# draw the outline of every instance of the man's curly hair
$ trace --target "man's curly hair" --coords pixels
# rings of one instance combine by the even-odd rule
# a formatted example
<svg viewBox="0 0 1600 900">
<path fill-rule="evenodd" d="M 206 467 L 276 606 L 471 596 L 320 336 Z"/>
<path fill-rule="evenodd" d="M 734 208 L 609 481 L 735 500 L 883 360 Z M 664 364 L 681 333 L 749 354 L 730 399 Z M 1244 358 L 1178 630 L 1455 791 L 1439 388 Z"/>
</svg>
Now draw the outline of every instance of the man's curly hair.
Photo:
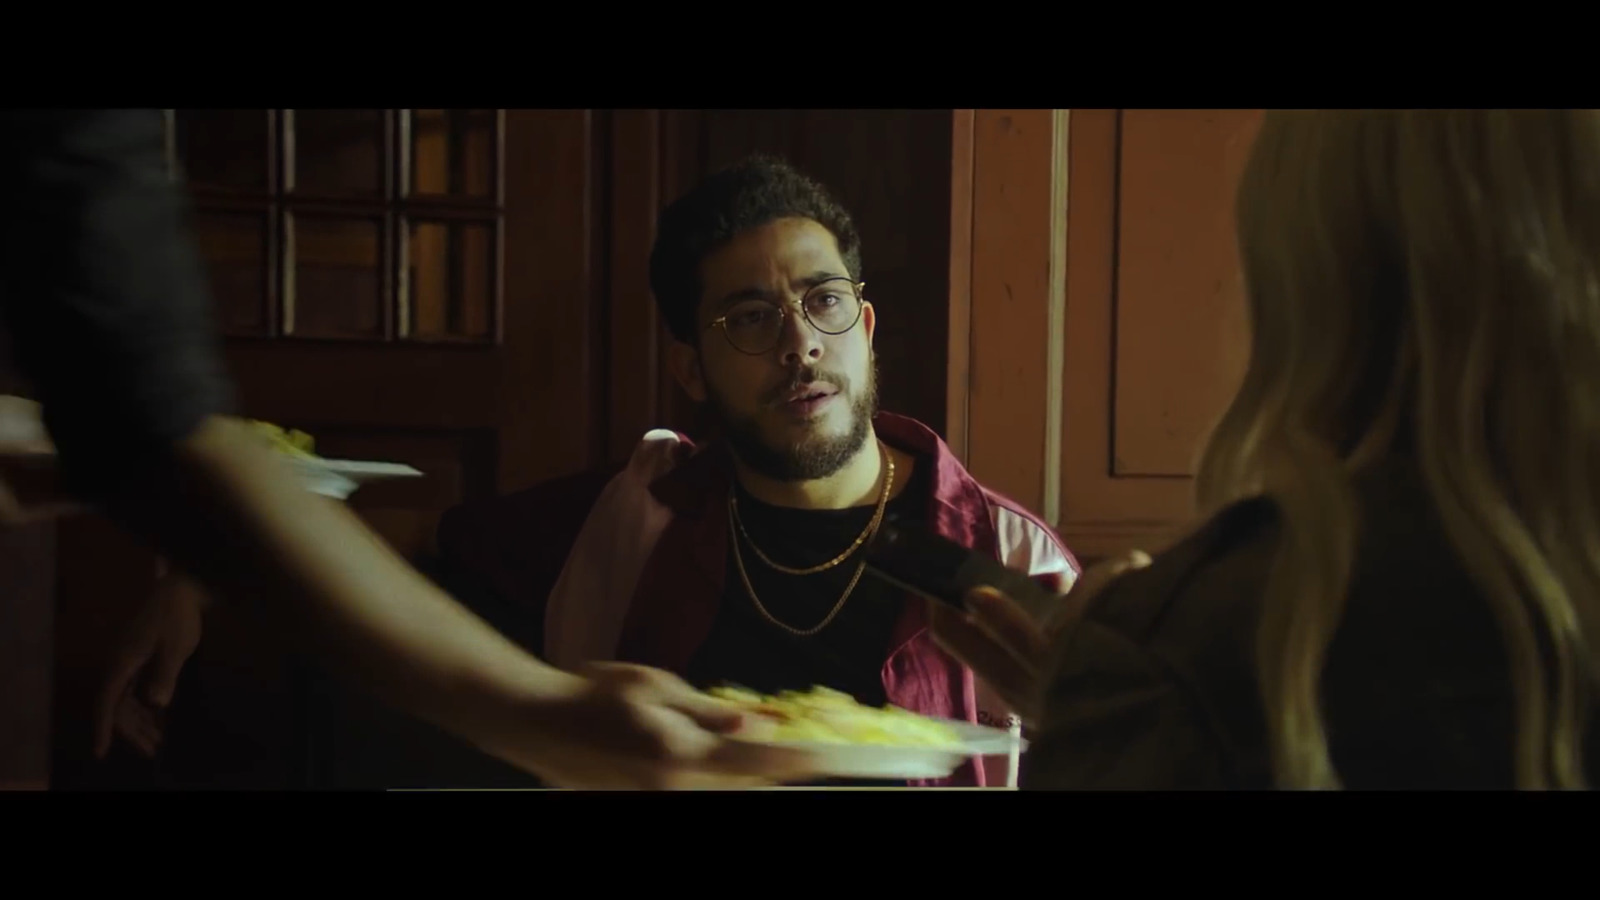
<svg viewBox="0 0 1600 900">
<path fill-rule="evenodd" d="M 706 256 L 739 234 L 781 218 L 797 217 L 814 220 L 834 235 L 850 276 L 861 281 L 860 239 L 849 213 L 827 189 L 779 158 L 757 154 L 712 175 L 665 209 L 658 220 L 657 235 L 650 259 L 650 282 L 660 313 L 676 340 L 698 345 L 697 312 L 703 290 L 698 268 Z"/>
</svg>

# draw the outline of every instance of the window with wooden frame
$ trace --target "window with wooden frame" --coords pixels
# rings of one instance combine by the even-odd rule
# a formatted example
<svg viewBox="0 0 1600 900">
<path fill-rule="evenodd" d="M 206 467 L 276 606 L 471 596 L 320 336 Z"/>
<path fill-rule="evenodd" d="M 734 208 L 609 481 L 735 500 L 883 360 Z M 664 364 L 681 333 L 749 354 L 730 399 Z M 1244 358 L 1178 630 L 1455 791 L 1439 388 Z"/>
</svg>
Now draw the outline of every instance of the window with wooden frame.
<svg viewBox="0 0 1600 900">
<path fill-rule="evenodd" d="M 182 109 L 166 111 L 171 164 L 185 179 L 193 201 L 197 239 L 210 268 L 222 330 L 231 338 L 492 344 L 500 342 L 504 216 L 504 109 Z"/>
</svg>

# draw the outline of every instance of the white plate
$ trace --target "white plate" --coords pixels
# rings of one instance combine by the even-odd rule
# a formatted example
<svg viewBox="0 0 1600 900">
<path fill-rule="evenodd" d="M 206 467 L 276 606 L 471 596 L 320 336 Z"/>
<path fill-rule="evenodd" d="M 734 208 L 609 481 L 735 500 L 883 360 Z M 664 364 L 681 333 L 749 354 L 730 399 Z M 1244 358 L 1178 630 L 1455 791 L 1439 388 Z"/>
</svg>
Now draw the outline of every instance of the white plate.
<svg viewBox="0 0 1600 900">
<path fill-rule="evenodd" d="M 423 472 L 404 464 L 377 462 L 295 457 L 288 457 L 288 461 L 309 491 L 340 500 L 346 499 L 365 482 L 400 477 L 420 477 Z"/>
<path fill-rule="evenodd" d="M 947 725 L 957 733 L 963 744 L 953 749 L 856 744 L 801 742 L 751 742 L 769 746 L 799 749 L 812 754 L 819 764 L 821 775 L 826 777 L 900 780 L 939 779 L 948 777 L 973 757 L 1004 756 L 1025 751 L 1028 742 L 1006 730 L 948 719 L 933 719 Z"/>
</svg>

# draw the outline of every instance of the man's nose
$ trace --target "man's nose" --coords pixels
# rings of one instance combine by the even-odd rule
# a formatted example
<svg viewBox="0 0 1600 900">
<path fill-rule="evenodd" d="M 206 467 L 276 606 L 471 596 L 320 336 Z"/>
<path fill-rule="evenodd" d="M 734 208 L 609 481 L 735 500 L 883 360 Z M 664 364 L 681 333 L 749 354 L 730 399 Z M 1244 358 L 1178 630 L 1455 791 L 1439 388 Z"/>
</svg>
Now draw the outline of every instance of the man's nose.
<svg viewBox="0 0 1600 900">
<path fill-rule="evenodd" d="M 811 365 L 822 358 L 824 351 L 821 339 L 822 335 L 803 314 L 801 307 L 789 306 L 784 309 L 785 314 L 782 322 L 778 347 L 779 359 L 785 366 Z"/>
</svg>

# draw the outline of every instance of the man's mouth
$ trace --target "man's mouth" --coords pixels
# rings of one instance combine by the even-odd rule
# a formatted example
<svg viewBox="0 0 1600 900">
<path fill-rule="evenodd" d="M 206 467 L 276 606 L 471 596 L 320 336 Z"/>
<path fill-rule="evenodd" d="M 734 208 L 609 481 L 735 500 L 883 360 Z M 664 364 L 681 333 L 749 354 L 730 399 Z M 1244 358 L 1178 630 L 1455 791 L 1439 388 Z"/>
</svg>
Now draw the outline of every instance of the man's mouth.
<svg viewBox="0 0 1600 900">
<path fill-rule="evenodd" d="M 834 395 L 838 391 L 830 387 L 809 386 L 789 393 L 784 402 L 789 403 L 797 403 L 817 400 Z"/>
<path fill-rule="evenodd" d="M 813 383 L 792 389 L 780 398 L 778 406 L 786 412 L 803 417 L 808 417 L 817 413 L 838 394 L 838 389 L 831 384 Z"/>
</svg>

